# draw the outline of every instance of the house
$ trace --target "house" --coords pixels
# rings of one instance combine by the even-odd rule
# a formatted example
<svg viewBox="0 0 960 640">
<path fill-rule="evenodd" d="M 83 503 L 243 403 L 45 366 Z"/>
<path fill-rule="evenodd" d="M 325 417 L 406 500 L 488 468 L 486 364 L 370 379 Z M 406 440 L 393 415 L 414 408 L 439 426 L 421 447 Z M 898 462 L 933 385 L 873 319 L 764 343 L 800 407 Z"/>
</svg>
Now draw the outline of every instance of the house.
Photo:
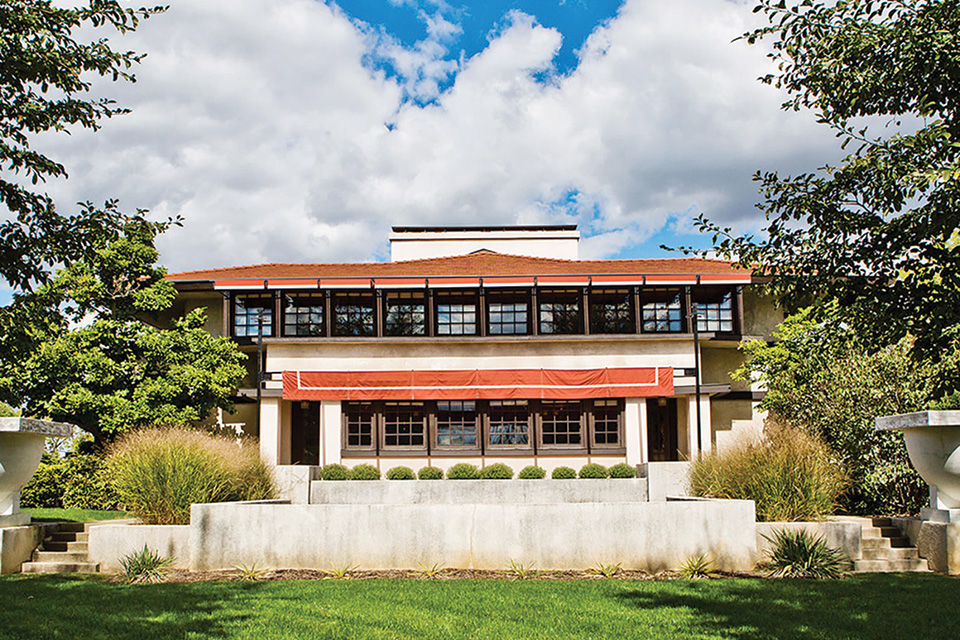
<svg viewBox="0 0 960 640">
<path fill-rule="evenodd" d="M 489 227 L 393 227 L 390 262 L 363 263 L 269 264 L 221 268 L 169 274 L 178 289 L 175 314 L 206 306 L 210 332 L 232 337 L 249 356 L 247 383 L 239 390 L 236 412 L 222 420 L 258 438 L 264 459 L 276 465 L 374 464 L 384 471 L 399 465 L 449 467 L 460 461 L 483 465 L 503 461 L 515 470 L 534 463 L 548 470 L 561 466 L 685 460 L 760 430 L 759 393 L 746 382 L 732 381 L 729 374 L 742 361 L 737 346 L 743 338 L 768 336 L 779 319 L 771 303 L 755 291 L 751 274 L 724 261 L 695 258 L 632 260 L 580 260 L 575 225 Z"/>
</svg>

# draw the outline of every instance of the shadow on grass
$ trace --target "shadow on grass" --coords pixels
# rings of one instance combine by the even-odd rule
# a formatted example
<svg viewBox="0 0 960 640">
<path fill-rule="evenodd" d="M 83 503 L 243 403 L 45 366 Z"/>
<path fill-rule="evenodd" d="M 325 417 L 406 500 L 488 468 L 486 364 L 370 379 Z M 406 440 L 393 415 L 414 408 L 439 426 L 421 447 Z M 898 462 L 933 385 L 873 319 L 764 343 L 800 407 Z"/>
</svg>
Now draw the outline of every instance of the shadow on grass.
<svg viewBox="0 0 960 640">
<path fill-rule="evenodd" d="M 889 639 L 894 638 L 960 639 L 960 579 L 927 574 L 876 574 L 857 576 L 837 581 L 792 580 L 700 581 L 685 583 L 682 589 L 664 590 L 626 590 L 615 596 L 629 606 L 645 609 L 679 608 L 692 611 L 695 629 L 690 629 L 691 637 L 698 634 L 736 638 L 776 638 L 780 640 L 822 638 Z"/>
<path fill-rule="evenodd" d="M 85 638 L 122 638 L 181 639 L 191 634 L 212 638 L 228 637 L 225 626 L 243 622 L 245 615 L 237 613 L 227 602 L 237 596 L 237 588 L 212 588 L 208 585 L 195 584 L 118 585 L 107 582 L 104 578 L 60 575 L 42 576 L 8 576 L 0 581 L 0 639 Z"/>
</svg>

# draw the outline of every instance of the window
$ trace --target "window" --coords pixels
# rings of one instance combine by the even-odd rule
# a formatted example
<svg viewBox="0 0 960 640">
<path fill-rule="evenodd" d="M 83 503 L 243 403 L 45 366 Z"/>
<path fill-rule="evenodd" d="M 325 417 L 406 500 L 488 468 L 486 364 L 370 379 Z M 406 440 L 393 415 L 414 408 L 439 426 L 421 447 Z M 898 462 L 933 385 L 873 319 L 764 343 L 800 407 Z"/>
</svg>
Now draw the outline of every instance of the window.
<svg viewBox="0 0 960 640">
<path fill-rule="evenodd" d="M 386 308 L 384 332 L 390 336 L 420 336 L 425 335 L 425 311 L 424 294 L 419 292 L 399 292 L 386 295 Z"/>
<path fill-rule="evenodd" d="M 730 333 L 734 332 L 732 290 L 719 288 L 694 289 L 692 302 L 697 319 L 697 331 L 706 332 Z"/>
<path fill-rule="evenodd" d="M 476 401 L 438 401 L 436 410 L 437 440 L 438 447 L 475 447 L 477 443 L 477 415 Z"/>
<path fill-rule="evenodd" d="M 641 331 L 649 333 L 681 332 L 683 328 L 683 319 L 681 299 L 681 291 L 674 289 L 645 289 L 641 291 L 642 313 Z"/>
<path fill-rule="evenodd" d="M 437 315 L 437 322 L 436 326 L 438 335 L 477 335 L 477 306 L 475 294 L 450 292 L 439 292 L 436 297 Z"/>
<path fill-rule="evenodd" d="M 410 448 L 422 448 L 425 444 L 425 418 L 426 414 L 423 402 L 385 402 L 383 410 L 383 441 L 384 447 Z"/>
<path fill-rule="evenodd" d="M 529 433 L 530 425 L 528 400 L 490 400 L 488 409 L 489 429 L 489 445 L 494 446 L 529 446 Z"/>
<path fill-rule="evenodd" d="M 375 317 L 375 306 L 373 294 L 365 293 L 344 293 L 334 295 L 333 314 L 333 336 L 372 336 L 376 334 Z"/>
<path fill-rule="evenodd" d="M 581 309 L 581 294 L 579 290 L 543 290 L 538 295 L 539 310 L 540 314 L 539 323 L 539 330 L 541 334 L 579 334 L 583 332 Z"/>
<path fill-rule="evenodd" d="M 545 446 L 555 445 L 564 446 L 573 446 L 582 444 L 581 435 L 582 427 L 580 401 L 543 400 L 541 404 L 540 412 L 541 420 L 541 443 Z"/>
<path fill-rule="evenodd" d="M 623 408 L 622 402 L 618 399 L 599 399 L 591 401 L 592 437 L 592 445 L 598 447 L 617 447 L 620 443 L 620 425 Z"/>
<path fill-rule="evenodd" d="M 590 313 L 590 332 L 600 334 L 632 333 L 635 332 L 632 308 L 632 296 L 629 289 L 597 289 L 591 291 L 589 295 Z"/>
<path fill-rule="evenodd" d="M 528 312 L 529 306 L 526 294 L 519 292 L 509 293 L 503 292 L 487 293 L 488 327 L 488 334 L 493 335 L 524 335 L 528 333 Z"/>
<path fill-rule="evenodd" d="M 259 320 L 262 313 L 262 336 L 272 336 L 273 310 L 273 296 L 269 294 L 242 294 L 234 296 L 233 313 L 233 336 L 238 337 L 256 337 L 258 333 Z"/>
<path fill-rule="evenodd" d="M 373 402 L 344 402 L 342 406 L 345 437 L 345 444 L 347 448 L 368 449 L 373 447 L 374 427 L 374 421 L 375 415 Z"/>
<path fill-rule="evenodd" d="M 283 336 L 321 336 L 325 334 L 324 319 L 325 310 L 323 294 L 290 294 L 285 296 L 285 306 L 283 316 Z"/>
</svg>

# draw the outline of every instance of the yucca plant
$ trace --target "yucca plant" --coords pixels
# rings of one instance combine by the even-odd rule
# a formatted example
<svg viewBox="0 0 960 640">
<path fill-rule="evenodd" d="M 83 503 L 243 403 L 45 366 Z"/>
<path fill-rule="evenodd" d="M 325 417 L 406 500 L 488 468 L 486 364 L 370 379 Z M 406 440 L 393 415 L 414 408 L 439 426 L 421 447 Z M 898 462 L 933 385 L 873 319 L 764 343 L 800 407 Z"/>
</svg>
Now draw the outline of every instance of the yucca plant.
<svg viewBox="0 0 960 640">
<path fill-rule="evenodd" d="M 842 552 L 827 545 L 823 537 L 812 535 L 803 529 L 796 530 L 778 529 L 773 532 L 772 536 L 763 536 L 774 545 L 768 553 L 769 559 L 768 566 L 771 577 L 796 578 L 836 579 L 844 574 L 844 566 L 848 560 Z"/>
<path fill-rule="evenodd" d="M 121 569 L 120 575 L 124 581 L 134 584 L 141 583 L 154 583 L 163 582 L 172 560 L 161 556 L 155 551 L 145 545 L 141 550 L 124 556 L 120 559 Z"/>
<path fill-rule="evenodd" d="M 601 563 L 589 569 L 588 573 L 607 578 L 613 578 L 621 572 L 622 568 L 622 563 Z"/>
<path fill-rule="evenodd" d="M 682 578 L 689 579 L 702 579 L 709 578 L 715 571 L 711 561 L 705 554 L 699 554 L 688 558 L 679 566 L 678 573 Z"/>
</svg>

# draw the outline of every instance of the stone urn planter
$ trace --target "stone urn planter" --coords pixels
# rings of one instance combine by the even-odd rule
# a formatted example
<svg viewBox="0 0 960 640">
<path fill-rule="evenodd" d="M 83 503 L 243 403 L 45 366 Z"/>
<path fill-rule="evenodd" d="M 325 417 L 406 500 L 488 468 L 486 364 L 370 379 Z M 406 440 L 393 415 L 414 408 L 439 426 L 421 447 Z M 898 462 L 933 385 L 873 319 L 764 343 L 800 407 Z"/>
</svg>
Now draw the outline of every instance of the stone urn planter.
<svg viewBox="0 0 960 640">
<path fill-rule="evenodd" d="M 14 526 L 29 523 L 30 515 L 19 513 L 19 500 L 20 492 L 36 471 L 39 465 L 46 437 L 69 437 L 72 433 L 73 425 L 44 420 L 16 417 L 0 418 L 0 526 Z"/>
<path fill-rule="evenodd" d="M 948 522 L 960 520 L 960 410 L 933 410 L 920 412 L 880 417 L 876 419 L 876 430 L 903 430 L 906 445 L 911 462 L 921 476 L 931 487 L 931 513 L 924 513 L 924 519 L 937 519 Z"/>
</svg>

